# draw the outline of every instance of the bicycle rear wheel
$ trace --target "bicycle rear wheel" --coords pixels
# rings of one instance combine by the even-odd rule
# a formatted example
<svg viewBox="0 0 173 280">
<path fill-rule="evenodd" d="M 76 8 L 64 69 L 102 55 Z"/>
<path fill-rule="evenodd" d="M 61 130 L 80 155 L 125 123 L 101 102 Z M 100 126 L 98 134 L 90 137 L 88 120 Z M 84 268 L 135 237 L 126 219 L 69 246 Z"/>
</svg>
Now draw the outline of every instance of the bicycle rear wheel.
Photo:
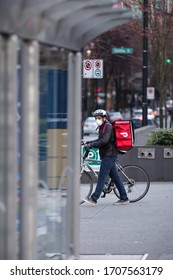
<svg viewBox="0 0 173 280">
<path fill-rule="evenodd" d="M 127 165 L 129 166 L 124 166 L 123 169 L 119 174 L 122 180 L 128 196 L 129 200 L 131 203 L 136 202 L 140 200 L 146 195 L 148 191 L 150 186 L 150 182 L 149 177 L 146 171 L 142 168 L 138 166 L 134 165 Z M 113 188 L 114 192 L 117 197 L 120 198 L 120 196 L 117 188 Z"/>
<path fill-rule="evenodd" d="M 92 178 L 89 173 L 84 170 L 80 175 L 80 204 L 84 203 L 84 198 L 89 198 L 92 192 L 93 188 L 93 183 Z"/>
</svg>

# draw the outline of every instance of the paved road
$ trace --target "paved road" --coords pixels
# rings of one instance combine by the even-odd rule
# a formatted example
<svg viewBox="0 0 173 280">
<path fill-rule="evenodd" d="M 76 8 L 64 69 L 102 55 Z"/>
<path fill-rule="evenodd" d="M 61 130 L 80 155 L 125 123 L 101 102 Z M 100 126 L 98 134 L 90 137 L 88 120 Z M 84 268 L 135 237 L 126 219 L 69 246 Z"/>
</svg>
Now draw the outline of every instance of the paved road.
<svg viewBox="0 0 173 280">
<path fill-rule="evenodd" d="M 101 198 L 96 206 L 92 206 L 85 204 L 81 205 L 80 247 L 80 251 L 82 258 L 105 258 L 110 257 L 117 259 L 139 259 L 143 257 L 149 259 L 173 259 L 173 202 L 173 182 L 166 183 L 162 182 L 160 183 L 151 183 L 151 187 L 146 197 L 141 201 L 131 204 L 123 206 L 116 206 L 112 204 L 117 198 L 112 194 L 108 195 L 105 199 Z"/>
</svg>

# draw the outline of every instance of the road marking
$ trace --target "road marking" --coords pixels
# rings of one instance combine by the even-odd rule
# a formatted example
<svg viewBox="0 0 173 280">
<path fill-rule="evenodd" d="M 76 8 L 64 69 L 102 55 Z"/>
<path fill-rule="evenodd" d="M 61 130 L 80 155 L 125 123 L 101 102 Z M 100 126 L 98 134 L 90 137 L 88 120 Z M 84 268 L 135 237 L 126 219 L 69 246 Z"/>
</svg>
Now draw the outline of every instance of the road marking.
<svg viewBox="0 0 173 280">
<path fill-rule="evenodd" d="M 147 259 L 148 255 L 148 253 L 146 253 L 146 255 L 145 253 L 141 259 L 142 260 L 143 260 Z"/>
</svg>

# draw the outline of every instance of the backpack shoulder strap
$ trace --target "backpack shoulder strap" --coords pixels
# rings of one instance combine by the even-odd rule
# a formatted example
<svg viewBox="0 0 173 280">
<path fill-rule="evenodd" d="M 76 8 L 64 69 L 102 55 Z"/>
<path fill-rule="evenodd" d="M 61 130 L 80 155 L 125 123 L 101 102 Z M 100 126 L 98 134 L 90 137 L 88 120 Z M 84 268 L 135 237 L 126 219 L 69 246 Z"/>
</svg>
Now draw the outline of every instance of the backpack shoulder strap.
<svg viewBox="0 0 173 280">
<path fill-rule="evenodd" d="M 105 133 L 106 127 L 108 123 L 106 122 L 103 127 L 102 132 Z"/>
</svg>

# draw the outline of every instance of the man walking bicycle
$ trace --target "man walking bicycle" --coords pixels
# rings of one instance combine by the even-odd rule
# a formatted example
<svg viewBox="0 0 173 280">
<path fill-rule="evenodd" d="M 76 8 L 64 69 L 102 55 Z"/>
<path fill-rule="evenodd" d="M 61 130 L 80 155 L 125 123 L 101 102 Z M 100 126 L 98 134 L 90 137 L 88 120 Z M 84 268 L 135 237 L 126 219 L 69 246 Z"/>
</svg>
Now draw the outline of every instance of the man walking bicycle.
<svg viewBox="0 0 173 280">
<path fill-rule="evenodd" d="M 90 198 L 85 198 L 84 201 L 92 205 L 96 205 L 99 198 L 102 192 L 108 176 L 112 179 L 116 186 L 118 190 L 120 195 L 120 200 L 113 204 L 118 205 L 124 205 L 129 203 L 129 201 L 122 181 L 120 177 L 115 163 L 117 159 L 117 151 L 115 145 L 115 135 L 111 123 L 107 119 L 107 114 L 105 110 L 99 109 L 92 114 L 95 118 L 96 123 L 99 129 L 99 134 L 98 138 L 92 141 L 86 142 L 85 147 L 88 150 L 92 148 L 98 148 L 101 160 L 101 164 L 97 183 L 96 188 L 94 192 Z"/>
</svg>

